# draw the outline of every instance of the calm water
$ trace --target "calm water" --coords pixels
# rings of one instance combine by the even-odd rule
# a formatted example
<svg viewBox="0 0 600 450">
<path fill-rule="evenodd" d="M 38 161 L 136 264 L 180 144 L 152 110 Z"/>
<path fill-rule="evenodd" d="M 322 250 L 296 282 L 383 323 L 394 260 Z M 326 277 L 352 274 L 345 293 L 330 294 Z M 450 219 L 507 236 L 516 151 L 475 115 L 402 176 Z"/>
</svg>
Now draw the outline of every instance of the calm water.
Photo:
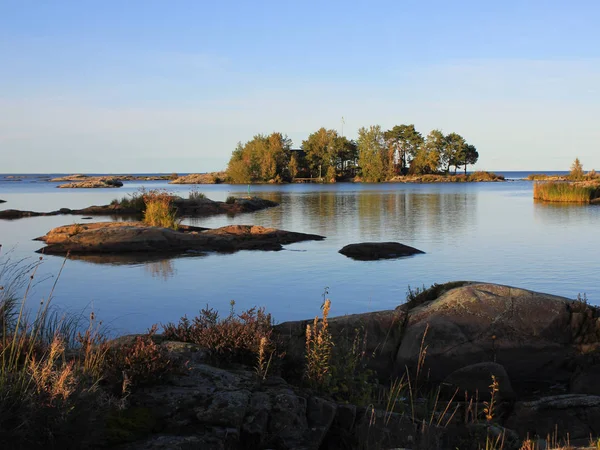
<svg viewBox="0 0 600 450">
<path fill-rule="evenodd" d="M 226 313 L 233 298 L 238 309 L 265 305 L 278 322 L 311 317 L 318 313 L 324 288 L 328 286 L 334 314 L 355 313 L 395 307 L 405 298 L 407 288 L 460 279 L 495 282 L 572 297 L 585 292 L 592 303 L 599 304 L 598 262 L 600 207 L 538 204 L 532 201 L 532 182 L 511 181 L 504 183 L 445 184 L 366 184 L 251 186 L 251 193 L 282 203 L 278 208 L 233 217 L 221 216 L 185 221 L 193 225 L 216 227 L 231 224 L 255 224 L 327 236 L 326 241 L 295 244 L 280 252 L 239 252 L 235 254 L 178 258 L 144 263 L 68 260 L 54 293 L 54 304 L 61 309 L 77 312 L 93 309 L 116 333 L 141 331 L 156 322 L 174 321 L 184 314 L 193 315 L 207 304 Z M 130 182 L 120 189 L 63 190 L 32 176 L 22 181 L 8 181 L 0 176 L 0 199 L 7 200 L 0 209 L 54 210 L 63 207 L 76 208 L 105 203 L 144 187 L 163 187 L 186 196 L 191 186 L 169 185 L 163 182 Z M 32 239 L 56 226 L 83 221 L 77 216 L 54 216 L 0 222 L 0 242 L 3 253 L 12 248 L 12 258 L 38 258 L 33 252 L 42 246 Z M 336 252 L 346 244 L 361 241 L 397 241 L 422 249 L 426 254 L 402 259 L 370 262 L 353 261 Z M 198 188 L 210 198 L 223 201 L 228 195 L 247 195 L 247 186 L 205 185 Z M 46 256 L 37 278 L 56 276 L 63 261 L 60 257 Z M 32 305 L 48 294 L 54 278 L 38 283 L 29 299 Z M 522 174 L 506 173 L 507 178 L 522 178 Z M 108 217 L 97 217 L 95 221 L 112 220 Z"/>
</svg>

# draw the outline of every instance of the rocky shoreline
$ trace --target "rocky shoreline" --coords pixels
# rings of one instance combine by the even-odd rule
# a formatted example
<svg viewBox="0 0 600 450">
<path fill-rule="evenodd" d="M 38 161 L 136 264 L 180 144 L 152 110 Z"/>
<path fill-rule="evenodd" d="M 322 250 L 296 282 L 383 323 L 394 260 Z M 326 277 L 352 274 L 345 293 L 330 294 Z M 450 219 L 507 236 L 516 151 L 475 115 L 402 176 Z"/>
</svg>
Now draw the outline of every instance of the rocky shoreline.
<svg viewBox="0 0 600 450">
<path fill-rule="evenodd" d="M 275 326 L 273 336 L 281 341 L 286 354 L 281 367 L 262 380 L 251 367 L 237 365 L 216 367 L 203 348 L 191 343 L 161 342 L 173 357 L 188 360 L 188 372 L 132 394 L 130 402 L 154 418 L 153 429 L 117 448 L 131 450 L 168 448 L 305 449 L 405 448 L 410 449 L 481 449 L 492 439 L 502 440 L 502 449 L 545 448 L 546 436 L 553 436 L 557 443 L 569 441 L 572 448 L 588 448 L 591 439 L 600 435 L 600 387 L 595 378 L 600 371 L 600 312 L 583 302 L 517 288 L 485 283 L 458 282 L 445 285 L 436 285 L 395 309 L 328 319 L 335 345 L 343 346 L 344 339 L 352 341 L 354 334 L 347 331 L 361 330 L 366 339 L 363 350 L 370 370 L 376 371 L 382 387 L 409 377 L 420 387 L 413 394 L 396 398 L 392 406 L 383 402 L 359 405 L 338 401 L 334 391 L 319 391 L 289 380 L 301 378 L 301 368 L 305 364 L 306 330 L 312 320 L 288 322 Z M 520 447 L 527 438 L 529 447 Z"/>
</svg>

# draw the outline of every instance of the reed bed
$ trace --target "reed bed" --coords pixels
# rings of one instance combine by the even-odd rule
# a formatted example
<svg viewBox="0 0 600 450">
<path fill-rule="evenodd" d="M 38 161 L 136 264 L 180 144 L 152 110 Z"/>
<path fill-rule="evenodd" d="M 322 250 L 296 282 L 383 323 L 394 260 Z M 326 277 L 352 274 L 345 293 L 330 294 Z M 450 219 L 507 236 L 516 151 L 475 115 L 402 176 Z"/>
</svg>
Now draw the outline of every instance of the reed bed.
<svg viewBox="0 0 600 450">
<path fill-rule="evenodd" d="M 600 183 L 591 183 L 547 182 L 535 182 L 533 191 L 534 199 L 549 202 L 563 202 L 588 204 L 597 199 L 600 199 Z"/>
</svg>

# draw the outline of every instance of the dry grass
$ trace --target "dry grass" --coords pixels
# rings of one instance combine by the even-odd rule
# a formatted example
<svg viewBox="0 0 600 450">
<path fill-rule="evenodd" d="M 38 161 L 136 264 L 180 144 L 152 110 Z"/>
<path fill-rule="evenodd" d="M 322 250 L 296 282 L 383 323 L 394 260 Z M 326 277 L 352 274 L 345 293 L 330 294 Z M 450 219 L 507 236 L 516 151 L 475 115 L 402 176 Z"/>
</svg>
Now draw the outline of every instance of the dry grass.
<svg viewBox="0 0 600 450">
<path fill-rule="evenodd" d="M 163 190 L 152 190 L 145 193 L 143 197 L 145 205 L 145 209 L 143 219 L 144 223 L 150 226 L 169 228 L 176 230 L 179 228 L 180 221 L 178 219 L 176 209 L 173 205 L 173 195 Z"/>
<path fill-rule="evenodd" d="M 323 317 L 320 321 L 317 315 L 311 325 L 307 325 L 306 330 L 306 356 L 305 377 L 309 384 L 315 388 L 322 388 L 328 385 L 331 375 L 331 361 L 333 345 L 333 340 L 328 325 L 328 316 L 332 302 L 326 298 L 323 305 Z"/>
<path fill-rule="evenodd" d="M 123 383 L 112 374 L 130 379 L 139 384 L 160 381 L 171 365 L 156 348 L 147 344 L 147 339 L 143 337 L 127 349 L 110 349 L 100 323 L 96 323 L 94 314 L 90 315 L 90 325 L 80 332 L 80 318 L 54 315 L 50 307 L 54 286 L 46 300 L 42 301 L 34 317 L 28 316 L 26 305 L 29 292 L 36 281 L 36 272 L 42 260 L 33 264 L 0 262 L 0 271 L 0 309 L 2 313 L 2 333 L 0 337 L 0 440 L 5 448 L 87 448 L 101 438 L 102 423 L 112 404 L 113 383 Z M 13 301 L 19 291 L 24 291 L 20 303 Z M 54 285 L 60 279 L 60 271 Z M 22 280 L 28 280 L 24 287 Z"/>
<path fill-rule="evenodd" d="M 535 182 L 533 190 L 533 195 L 535 200 L 551 202 L 558 202 L 581 203 L 586 204 L 600 197 L 600 183 L 596 182 Z"/>
</svg>

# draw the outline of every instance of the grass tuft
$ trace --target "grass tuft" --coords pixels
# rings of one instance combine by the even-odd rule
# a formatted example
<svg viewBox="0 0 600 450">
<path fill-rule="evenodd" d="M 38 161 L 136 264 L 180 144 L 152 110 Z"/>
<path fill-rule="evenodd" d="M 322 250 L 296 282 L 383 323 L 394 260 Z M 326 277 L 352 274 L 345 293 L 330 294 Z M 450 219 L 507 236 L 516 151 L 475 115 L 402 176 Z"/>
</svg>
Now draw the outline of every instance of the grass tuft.
<svg viewBox="0 0 600 450">
<path fill-rule="evenodd" d="M 600 184 L 592 182 L 571 183 L 567 182 L 535 182 L 533 192 L 534 199 L 549 202 L 558 202 L 581 203 L 586 204 L 591 202 L 596 199 L 600 198 Z"/>
<path fill-rule="evenodd" d="M 173 204 L 173 195 L 163 190 L 152 190 L 145 193 L 143 197 L 145 204 L 145 208 L 143 220 L 146 225 L 173 229 L 178 230 L 180 222 L 177 217 L 176 209 Z"/>
</svg>

